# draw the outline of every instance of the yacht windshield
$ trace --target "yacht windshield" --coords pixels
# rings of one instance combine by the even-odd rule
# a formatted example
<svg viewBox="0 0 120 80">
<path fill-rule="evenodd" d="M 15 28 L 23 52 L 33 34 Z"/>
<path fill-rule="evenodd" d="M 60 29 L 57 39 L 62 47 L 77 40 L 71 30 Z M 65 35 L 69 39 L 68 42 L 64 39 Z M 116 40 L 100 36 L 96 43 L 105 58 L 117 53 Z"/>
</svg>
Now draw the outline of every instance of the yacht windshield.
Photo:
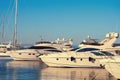
<svg viewBox="0 0 120 80">
<path fill-rule="evenodd" d="M 57 50 L 47 50 L 45 51 L 56 52 L 61 52 L 63 51 Z"/>
<path fill-rule="evenodd" d="M 100 51 L 98 52 L 90 52 L 93 53 L 94 55 L 101 56 L 115 56 L 109 52 L 105 51 Z"/>
<path fill-rule="evenodd" d="M 109 52 L 105 51 L 101 51 L 101 53 L 103 53 L 105 55 L 110 56 L 114 56 L 114 54 L 112 54 Z"/>
<path fill-rule="evenodd" d="M 80 49 L 75 52 L 80 52 L 91 51 L 98 50 L 100 49 L 92 48 L 82 48 L 84 49 Z"/>
<path fill-rule="evenodd" d="M 55 49 L 57 48 L 46 46 L 33 46 L 28 49 Z"/>
<path fill-rule="evenodd" d="M 79 49 L 80 48 L 75 48 L 73 49 L 69 51 L 75 51 Z"/>
<path fill-rule="evenodd" d="M 97 56 L 105 56 L 105 55 L 99 52 L 90 52 Z"/>
</svg>

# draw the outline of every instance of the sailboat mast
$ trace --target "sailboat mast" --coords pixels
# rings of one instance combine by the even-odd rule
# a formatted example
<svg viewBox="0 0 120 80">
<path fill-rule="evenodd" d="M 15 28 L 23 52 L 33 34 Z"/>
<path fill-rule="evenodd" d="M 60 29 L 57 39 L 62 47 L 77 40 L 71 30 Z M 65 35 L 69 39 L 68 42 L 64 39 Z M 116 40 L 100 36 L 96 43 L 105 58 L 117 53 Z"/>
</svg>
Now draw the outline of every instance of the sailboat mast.
<svg viewBox="0 0 120 80">
<path fill-rule="evenodd" d="M 4 32 L 4 17 L 3 15 L 2 26 L 2 45 L 5 41 Z"/>
<path fill-rule="evenodd" d="M 13 42 L 13 46 L 16 47 L 17 41 L 17 35 L 16 37 L 17 33 L 17 23 L 18 11 L 18 0 L 14 0 L 16 1 L 16 7 L 15 16 L 15 20 L 14 33 L 14 37 Z"/>
</svg>

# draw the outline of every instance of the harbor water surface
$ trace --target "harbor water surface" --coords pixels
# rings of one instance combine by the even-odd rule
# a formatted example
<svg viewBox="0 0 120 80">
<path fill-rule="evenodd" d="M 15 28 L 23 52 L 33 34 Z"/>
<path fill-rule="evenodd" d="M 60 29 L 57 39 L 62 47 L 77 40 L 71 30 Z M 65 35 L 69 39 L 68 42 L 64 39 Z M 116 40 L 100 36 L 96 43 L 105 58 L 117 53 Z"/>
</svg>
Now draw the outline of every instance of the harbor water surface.
<svg viewBox="0 0 120 80">
<path fill-rule="evenodd" d="M 115 78 L 109 73 L 104 69 L 96 68 L 58 68 L 46 67 L 48 66 L 43 63 L 44 62 L 36 61 L 16 61 L 0 58 L 0 80 L 115 80 Z"/>
</svg>

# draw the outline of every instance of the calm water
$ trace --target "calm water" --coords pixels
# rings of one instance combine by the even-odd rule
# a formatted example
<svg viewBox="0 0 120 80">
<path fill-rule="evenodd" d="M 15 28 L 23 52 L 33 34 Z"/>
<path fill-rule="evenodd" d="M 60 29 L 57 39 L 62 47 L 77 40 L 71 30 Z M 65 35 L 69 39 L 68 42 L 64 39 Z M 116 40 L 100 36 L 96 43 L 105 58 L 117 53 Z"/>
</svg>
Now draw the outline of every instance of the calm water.
<svg viewBox="0 0 120 80">
<path fill-rule="evenodd" d="M 20 61 L 6 60 L 0 59 L 0 80 L 115 80 L 114 77 L 111 76 L 105 69 L 91 68 L 55 68 L 47 67 L 45 64 L 38 61 Z"/>
</svg>

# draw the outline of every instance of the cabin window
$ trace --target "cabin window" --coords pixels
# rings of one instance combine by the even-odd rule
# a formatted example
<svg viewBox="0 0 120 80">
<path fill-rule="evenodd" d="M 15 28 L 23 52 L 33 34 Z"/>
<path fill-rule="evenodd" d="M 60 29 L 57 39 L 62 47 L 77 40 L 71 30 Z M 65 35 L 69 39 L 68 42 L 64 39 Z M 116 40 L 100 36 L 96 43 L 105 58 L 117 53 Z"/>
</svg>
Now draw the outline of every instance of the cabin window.
<svg viewBox="0 0 120 80">
<path fill-rule="evenodd" d="M 72 57 L 71 56 L 71 61 L 76 61 L 76 58 Z"/>
<path fill-rule="evenodd" d="M 69 60 L 69 58 L 66 59 Z"/>
<path fill-rule="evenodd" d="M 22 53 L 19 53 L 20 56 Z"/>
<path fill-rule="evenodd" d="M 28 54 L 31 55 L 31 53 Z"/>
<path fill-rule="evenodd" d="M 93 63 L 95 62 L 95 59 L 91 57 L 89 57 L 89 61 Z"/>
<path fill-rule="evenodd" d="M 35 53 L 32 54 L 35 55 Z"/>
<path fill-rule="evenodd" d="M 90 52 L 93 54 L 97 56 L 104 56 L 104 54 L 99 52 Z"/>
<path fill-rule="evenodd" d="M 6 48 L 6 46 L 0 46 L 0 48 Z"/>
<path fill-rule="evenodd" d="M 56 60 L 59 60 L 57 57 Z"/>
<path fill-rule="evenodd" d="M 113 56 L 115 55 L 111 53 L 106 51 L 102 51 L 100 52 L 107 56 Z"/>
<path fill-rule="evenodd" d="M 33 46 L 28 49 L 55 49 L 57 48 L 46 46 Z"/>
<path fill-rule="evenodd" d="M 80 60 L 82 61 L 82 57 Z"/>
<path fill-rule="evenodd" d="M 90 51 L 98 50 L 100 49 L 92 48 L 82 48 L 84 49 L 77 50 L 77 52 L 81 52 Z"/>
<path fill-rule="evenodd" d="M 45 51 L 56 52 L 63 52 L 59 50 L 54 50 L 56 49 L 52 50 L 47 50 Z"/>
<path fill-rule="evenodd" d="M 92 61 L 93 58 L 89 57 L 89 61 Z"/>
<path fill-rule="evenodd" d="M 120 55 L 120 50 L 116 50 L 116 52 L 115 50 L 116 54 Z"/>
<path fill-rule="evenodd" d="M 115 56 L 109 52 L 105 51 L 101 51 L 97 52 L 90 52 L 97 56 Z"/>
</svg>

